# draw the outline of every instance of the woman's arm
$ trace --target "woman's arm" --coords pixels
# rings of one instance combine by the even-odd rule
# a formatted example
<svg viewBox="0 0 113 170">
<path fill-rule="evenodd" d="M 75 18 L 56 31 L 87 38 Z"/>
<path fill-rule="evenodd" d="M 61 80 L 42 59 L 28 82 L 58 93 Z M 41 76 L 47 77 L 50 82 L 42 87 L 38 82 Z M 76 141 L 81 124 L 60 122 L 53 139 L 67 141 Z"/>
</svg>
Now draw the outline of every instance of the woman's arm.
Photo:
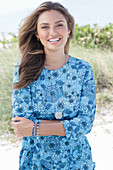
<svg viewBox="0 0 113 170">
<path fill-rule="evenodd" d="M 79 107 L 78 111 L 77 116 L 69 120 L 62 120 L 61 122 L 63 125 L 65 130 L 66 136 L 66 138 L 72 138 L 77 139 L 87 134 L 91 131 L 93 125 L 94 117 L 95 119 L 96 104 L 96 100 L 95 83 L 93 73 L 93 72 L 90 65 L 87 65 L 85 73 L 84 80 L 82 87 L 80 101 Z"/>
<path fill-rule="evenodd" d="M 34 110 L 33 109 L 31 100 L 30 95 L 30 85 L 26 88 L 19 89 L 17 90 L 13 89 L 12 92 L 12 99 L 13 117 L 14 117 L 11 123 L 17 136 L 22 137 L 28 136 L 32 136 L 32 130 L 34 122 L 37 121 L 33 115 Z M 47 136 L 49 135 L 53 135 L 64 136 L 65 134 L 65 132 L 62 123 L 59 122 L 61 121 L 53 120 L 39 120 L 39 122 L 41 122 L 39 126 L 39 135 Z M 18 64 L 15 68 L 13 80 L 13 83 L 15 83 L 19 81 L 19 74 L 18 69 L 19 71 L 19 66 Z"/>
<path fill-rule="evenodd" d="M 39 125 L 39 136 L 49 136 L 53 135 L 62 136 L 66 136 L 64 128 L 61 122 L 56 120 L 41 120 L 41 123 Z M 33 136 L 32 135 L 32 131 L 34 122 L 30 120 L 23 117 L 16 117 L 12 119 L 11 125 L 13 126 L 15 134 L 19 137 Z"/>
<path fill-rule="evenodd" d="M 39 125 L 39 136 L 48 136 L 53 135 L 62 136 L 66 136 L 64 127 L 63 126 L 63 125 L 60 121 L 56 120 L 42 120 L 40 124 Z"/>
<path fill-rule="evenodd" d="M 14 131 L 17 135 L 18 136 L 31 136 L 32 134 L 33 123 L 37 121 L 40 122 L 40 120 L 38 120 L 33 116 L 34 111 L 32 106 L 31 93 L 31 87 L 30 85 L 25 88 L 19 89 L 12 89 L 12 104 L 13 118 L 14 116 L 12 123 L 11 121 L 11 125 L 14 127 Z M 19 64 L 16 65 L 14 72 L 13 83 L 15 83 L 19 81 Z"/>
</svg>

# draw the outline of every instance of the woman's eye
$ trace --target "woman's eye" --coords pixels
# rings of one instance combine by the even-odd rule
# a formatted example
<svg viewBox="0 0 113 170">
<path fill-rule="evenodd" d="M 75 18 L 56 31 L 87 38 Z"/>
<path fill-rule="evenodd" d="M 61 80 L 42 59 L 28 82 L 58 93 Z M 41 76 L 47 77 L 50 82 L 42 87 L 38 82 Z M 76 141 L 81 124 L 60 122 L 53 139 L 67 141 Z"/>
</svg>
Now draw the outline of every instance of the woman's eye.
<svg viewBox="0 0 113 170">
<path fill-rule="evenodd" d="M 40 27 L 43 29 L 49 28 L 46 26 L 42 26 L 44 27 Z"/>
<path fill-rule="evenodd" d="M 57 27 L 62 27 L 63 25 L 62 24 L 58 24 Z"/>
</svg>

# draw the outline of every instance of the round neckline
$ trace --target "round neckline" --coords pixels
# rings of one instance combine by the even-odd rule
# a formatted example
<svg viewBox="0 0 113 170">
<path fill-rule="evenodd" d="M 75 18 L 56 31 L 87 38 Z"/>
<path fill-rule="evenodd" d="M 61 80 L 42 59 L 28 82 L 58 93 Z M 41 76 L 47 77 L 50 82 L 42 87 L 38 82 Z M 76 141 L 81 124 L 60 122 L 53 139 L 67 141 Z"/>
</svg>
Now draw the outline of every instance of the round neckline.
<svg viewBox="0 0 113 170">
<path fill-rule="evenodd" d="M 44 67 L 42 68 L 48 71 L 57 71 L 62 69 L 66 67 L 66 65 L 70 62 L 71 56 L 69 55 L 68 54 L 69 58 L 69 59 L 66 64 L 64 64 L 61 68 L 53 70 L 52 69 L 48 69 Z"/>
</svg>

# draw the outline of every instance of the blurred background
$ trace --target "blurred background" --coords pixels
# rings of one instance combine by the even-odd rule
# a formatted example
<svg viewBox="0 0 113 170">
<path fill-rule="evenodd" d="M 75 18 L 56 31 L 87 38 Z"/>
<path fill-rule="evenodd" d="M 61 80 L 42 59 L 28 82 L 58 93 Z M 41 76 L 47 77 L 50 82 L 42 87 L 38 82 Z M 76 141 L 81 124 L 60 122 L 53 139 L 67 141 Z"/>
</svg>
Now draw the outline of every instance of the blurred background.
<svg viewBox="0 0 113 170">
<path fill-rule="evenodd" d="M 93 158 L 96 163 L 96 170 L 112 170 L 113 168 L 112 160 L 113 156 L 113 0 L 55 0 L 57 1 L 51 0 L 54 2 L 59 2 L 66 7 L 75 19 L 75 32 L 74 37 L 70 46 L 70 50 L 69 54 L 75 57 L 80 58 L 87 61 L 91 64 L 95 78 L 96 91 L 97 97 L 97 109 L 93 128 L 90 134 L 87 136 L 91 145 Z M 13 130 L 10 124 L 12 117 L 12 103 L 11 99 L 12 87 L 13 74 L 14 68 L 16 64 L 20 59 L 20 53 L 18 47 L 18 31 L 24 20 L 40 3 L 45 2 L 42 0 L 0 0 L 0 151 L 1 149 L 0 156 L 1 162 L 0 169 L 6 170 L 8 168 L 14 170 L 18 170 L 18 158 L 19 152 L 21 145 L 21 139 L 14 136 Z"/>
<path fill-rule="evenodd" d="M 113 20 L 113 1 L 111 0 L 67 0 L 53 0 L 53 2 L 57 2 L 55 1 L 62 3 L 69 11 L 74 17 L 77 24 L 79 24 L 79 26 L 90 24 L 92 26 L 94 25 L 92 24 L 97 24 L 102 27 L 112 22 Z M 32 12 L 40 3 L 44 2 L 44 0 L 20 0 L 0 0 L 0 32 L 18 32 L 19 25 L 21 24 L 22 20 Z"/>
</svg>

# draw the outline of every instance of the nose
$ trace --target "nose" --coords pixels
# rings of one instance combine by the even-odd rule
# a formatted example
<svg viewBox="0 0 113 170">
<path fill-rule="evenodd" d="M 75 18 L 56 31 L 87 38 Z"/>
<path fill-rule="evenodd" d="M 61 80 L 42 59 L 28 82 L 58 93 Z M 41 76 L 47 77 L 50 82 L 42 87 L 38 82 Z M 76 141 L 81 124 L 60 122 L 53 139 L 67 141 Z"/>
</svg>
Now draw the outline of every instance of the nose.
<svg viewBox="0 0 113 170">
<path fill-rule="evenodd" d="M 50 29 L 50 33 L 49 31 L 50 35 L 53 35 L 57 32 L 56 31 L 55 27 L 51 26 Z"/>
</svg>

